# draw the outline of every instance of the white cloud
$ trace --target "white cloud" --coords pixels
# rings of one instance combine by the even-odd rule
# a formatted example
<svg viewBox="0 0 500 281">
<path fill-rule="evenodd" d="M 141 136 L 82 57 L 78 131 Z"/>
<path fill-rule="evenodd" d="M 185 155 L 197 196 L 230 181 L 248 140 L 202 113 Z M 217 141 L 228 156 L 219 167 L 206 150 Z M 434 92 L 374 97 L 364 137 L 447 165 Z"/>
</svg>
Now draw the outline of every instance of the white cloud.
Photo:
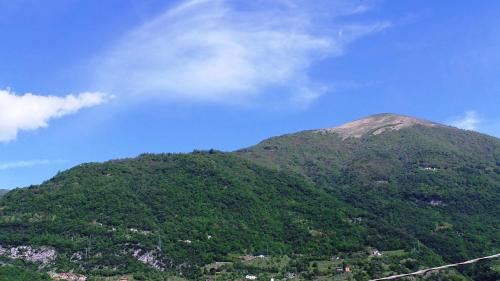
<svg viewBox="0 0 500 281">
<path fill-rule="evenodd" d="M 20 168 L 26 168 L 43 165 L 47 165 L 64 163 L 66 161 L 62 160 L 57 160 L 39 159 L 36 159 L 32 160 L 25 160 L 9 162 L 0 162 L 0 171 L 2 170 L 6 170 Z"/>
<path fill-rule="evenodd" d="M 344 1 L 266 0 L 245 1 L 241 2 L 220 0 L 191 0 L 174 7 L 127 34 L 104 54 L 96 59 L 93 69 L 97 74 L 100 85 L 108 91 L 142 97 L 159 96 L 163 98 L 187 101 L 209 101 L 223 103 L 245 103 L 256 100 L 267 101 L 273 98 L 306 104 L 317 98 L 325 91 L 325 87 L 312 79 L 308 73 L 315 62 L 328 58 L 342 55 L 347 44 L 363 36 L 381 31 L 390 25 L 385 22 L 363 23 L 347 22 L 348 16 L 366 12 L 369 7 Z M 342 16 L 342 23 L 337 19 Z"/>
<path fill-rule="evenodd" d="M 0 90 L 0 142 L 7 142 L 15 139 L 19 131 L 35 130 L 41 128 L 47 127 L 50 120 L 78 112 L 80 109 L 99 105 L 107 100 L 107 96 L 102 93 L 95 93 L 87 92 L 76 95 L 68 95 L 64 97 L 50 96 L 42 96 L 29 93 L 22 95 L 17 95 L 9 90 Z"/>
<path fill-rule="evenodd" d="M 477 112 L 473 110 L 472 110 L 465 112 L 464 115 L 458 118 L 453 119 L 450 123 L 450 125 L 461 129 L 470 130 L 477 130 L 482 121 L 479 116 Z"/>
</svg>

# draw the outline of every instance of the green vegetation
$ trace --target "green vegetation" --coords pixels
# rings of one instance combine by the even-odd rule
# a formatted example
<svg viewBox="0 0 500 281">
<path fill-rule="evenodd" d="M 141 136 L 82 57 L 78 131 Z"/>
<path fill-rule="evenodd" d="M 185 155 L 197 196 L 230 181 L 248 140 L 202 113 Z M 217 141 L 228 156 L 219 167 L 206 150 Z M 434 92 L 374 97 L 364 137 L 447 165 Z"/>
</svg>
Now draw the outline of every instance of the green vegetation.
<svg viewBox="0 0 500 281">
<path fill-rule="evenodd" d="M 282 278 L 296 274 L 300 280 L 362 280 L 418 270 L 423 268 L 500 252 L 500 140 L 478 134 L 445 127 L 416 126 L 397 131 L 343 140 L 335 134 L 310 131 L 269 139 L 254 147 L 233 153 L 211 151 L 186 154 L 145 154 L 136 158 L 81 165 L 61 173 L 39 186 L 13 190 L 0 199 L 0 247 L 28 245 L 34 248 L 49 247 L 57 252 L 55 260 L 39 266 L 17 265 L 5 254 L 0 267 L 0 281 L 4 276 L 69 271 L 86 275 L 97 281 L 127 275 L 133 280 L 163 280 L 174 275 L 191 281 L 204 277 L 238 279 L 250 273 L 262 278 Z M 498 264 L 486 263 L 426 276 L 426 280 L 492 280 L 498 276 Z M 373 255 L 379 249 L 382 256 Z M 353 272 L 343 272 L 347 266 Z"/>
<path fill-rule="evenodd" d="M 24 281 L 28 280 L 37 281 L 44 281 L 51 280 L 49 276 L 46 274 L 38 272 L 37 267 L 35 264 L 18 260 L 11 260 L 0 256 L 0 281 Z"/>
<path fill-rule="evenodd" d="M 352 206 L 370 213 L 386 221 L 395 228 L 414 237 L 448 261 L 453 262 L 500 252 L 500 169 L 500 141 L 492 137 L 447 127 L 418 126 L 380 134 L 342 140 L 338 135 L 324 132 L 310 131 L 269 139 L 254 147 L 238 151 L 243 157 L 277 170 L 291 170 L 306 176 L 328 193 Z"/>
<path fill-rule="evenodd" d="M 28 270 L 23 268 L 7 266 L 0 266 L 0 281 L 23 281 L 30 280 L 34 281 L 51 280 L 48 275 L 39 273 L 35 270 Z"/>
<path fill-rule="evenodd" d="M 370 228 L 370 224 L 351 222 L 353 217 L 364 217 L 370 221 L 377 221 L 375 217 L 352 208 L 314 186 L 310 181 L 296 174 L 281 172 L 258 166 L 235 155 L 212 152 L 181 155 L 144 155 L 135 159 L 113 161 L 102 164 L 85 164 L 60 174 L 40 186 L 14 190 L 3 198 L 0 208 L 0 241 L 7 245 L 51 246 L 58 252 L 57 269 L 63 271 L 77 268 L 82 272 L 89 272 L 96 275 L 113 275 L 117 273 L 156 272 L 153 268 L 137 261 L 133 256 L 136 250 L 142 255 L 149 252 L 159 266 L 194 277 L 200 266 L 216 261 L 226 261 L 229 254 L 278 254 L 328 256 L 340 251 L 356 251 L 368 246 L 398 249 L 414 242 L 410 237 L 394 231 L 382 222 L 380 230 Z"/>
</svg>

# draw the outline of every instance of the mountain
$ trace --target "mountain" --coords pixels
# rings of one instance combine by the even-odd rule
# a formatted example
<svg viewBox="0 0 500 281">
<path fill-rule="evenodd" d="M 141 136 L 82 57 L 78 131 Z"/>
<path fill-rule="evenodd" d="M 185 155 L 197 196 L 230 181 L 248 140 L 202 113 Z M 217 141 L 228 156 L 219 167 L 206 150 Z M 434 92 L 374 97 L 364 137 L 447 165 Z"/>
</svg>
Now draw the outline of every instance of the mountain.
<svg viewBox="0 0 500 281">
<path fill-rule="evenodd" d="M 252 273 L 260 279 L 297 277 L 301 280 L 322 280 L 326 278 L 366 280 L 473 257 L 499 252 L 500 231 L 500 139 L 402 115 L 380 114 L 334 128 L 306 131 L 268 139 L 253 147 L 234 152 L 198 151 L 188 154 L 145 154 L 135 158 L 83 164 L 61 173 L 41 185 L 13 190 L 0 199 L 0 266 L 0 275 L 41 274 L 54 274 L 69 271 L 86 275 L 95 281 L 128 273 L 130 280 L 163 280 L 167 277 L 194 280 L 209 278 L 239 279 Z M 425 276 L 424 280 L 496 280 L 498 264 L 483 263 L 465 268 L 461 273 L 451 270 Z"/>
<path fill-rule="evenodd" d="M 85 272 L 104 275 L 113 270 L 119 272 L 148 271 L 141 264 L 142 260 L 152 268 L 180 271 L 184 274 L 192 274 L 192 265 L 200 266 L 217 261 L 227 261 L 230 255 L 273 253 L 300 255 L 312 253 L 319 257 L 328 256 L 332 253 L 359 251 L 368 246 L 389 249 L 400 249 L 416 241 L 410 237 L 393 230 L 382 222 L 377 229 L 370 227 L 373 222 L 354 224 L 351 220 L 360 217 L 376 221 L 370 214 L 358 211 L 314 186 L 308 179 L 296 174 L 277 171 L 259 166 L 234 155 L 212 151 L 207 153 L 150 155 L 98 164 L 84 164 L 62 173 L 40 186 L 10 191 L 1 201 L 0 236 L 4 248 L 28 245 L 41 254 L 48 253 L 43 247 L 51 246 L 57 254 L 56 267 L 60 272 L 78 268 Z M 421 255 L 433 257 L 425 250 Z"/>
<path fill-rule="evenodd" d="M 411 117 L 392 114 L 378 114 L 333 128 L 307 131 L 268 139 L 253 147 L 237 152 L 245 158 L 277 170 L 290 170 L 306 176 L 327 192 L 352 206 L 374 214 L 415 237 L 449 261 L 457 261 L 485 253 L 499 252 L 500 233 L 500 139 L 470 131 L 466 131 Z"/>
</svg>

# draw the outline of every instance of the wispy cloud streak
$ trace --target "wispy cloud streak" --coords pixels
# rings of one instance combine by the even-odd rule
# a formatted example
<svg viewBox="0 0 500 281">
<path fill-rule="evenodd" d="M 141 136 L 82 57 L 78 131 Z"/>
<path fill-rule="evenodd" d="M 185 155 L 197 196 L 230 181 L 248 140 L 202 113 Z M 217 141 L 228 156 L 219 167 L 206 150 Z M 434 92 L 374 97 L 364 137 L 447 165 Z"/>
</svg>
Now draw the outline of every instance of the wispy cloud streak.
<svg viewBox="0 0 500 281">
<path fill-rule="evenodd" d="M 324 59 L 342 55 L 347 45 L 358 38 L 381 31 L 389 26 L 388 22 L 359 23 L 346 21 L 349 16 L 366 12 L 369 8 L 363 5 L 354 5 L 350 2 L 321 0 L 315 1 L 287 0 L 251 1 L 191 0 L 171 8 L 123 37 L 118 43 L 96 59 L 94 67 L 101 85 L 107 90 L 124 95 L 155 97 L 186 101 L 204 101 L 237 104 L 259 101 L 269 102 L 273 98 L 306 104 L 314 100 L 328 89 L 313 79 L 309 73 L 313 64 Z M 343 16 L 342 23 L 336 20 Z"/>
<path fill-rule="evenodd" d="M 66 162 L 63 160 L 57 160 L 39 159 L 35 159 L 33 160 L 25 160 L 9 162 L 0 162 L 0 171 L 12 169 L 23 168 L 27 168 L 36 166 L 45 165 L 60 164 Z"/>
<path fill-rule="evenodd" d="M 454 119 L 450 122 L 449 123 L 450 125 L 461 129 L 470 130 L 477 130 L 479 125 L 483 122 L 482 121 L 477 112 L 473 110 L 472 110 L 465 112 L 463 116 Z"/>
</svg>

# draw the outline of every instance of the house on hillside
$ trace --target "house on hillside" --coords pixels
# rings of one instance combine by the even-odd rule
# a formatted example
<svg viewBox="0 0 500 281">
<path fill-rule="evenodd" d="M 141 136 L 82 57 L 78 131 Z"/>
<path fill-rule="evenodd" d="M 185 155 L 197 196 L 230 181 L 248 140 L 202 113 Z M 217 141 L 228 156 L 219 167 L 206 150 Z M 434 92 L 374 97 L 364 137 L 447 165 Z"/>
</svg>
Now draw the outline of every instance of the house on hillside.
<svg viewBox="0 0 500 281">
<path fill-rule="evenodd" d="M 435 167 L 424 167 L 423 170 L 430 171 L 438 171 L 439 169 Z"/>
<path fill-rule="evenodd" d="M 243 255 L 245 256 L 241 256 L 240 258 L 245 261 L 249 261 L 253 260 L 257 258 L 257 256 L 251 255 Z"/>
<path fill-rule="evenodd" d="M 443 205 L 443 201 L 436 199 L 431 199 L 429 203 L 432 206 L 438 206 Z"/>
<path fill-rule="evenodd" d="M 83 275 L 79 275 L 75 274 L 72 272 L 62 272 L 60 273 L 49 273 L 51 279 L 59 281 L 65 280 L 72 281 L 86 281 L 87 279 L 87 277 Z"/>
<path fill-rule="evenodd" d="M 351 268 L 349 266 L 339 267 L 341 266 L 337 267 L 336 266 L 336 271 L 339 273 L 349 273 L 351 272 Z"/>
</svg>

